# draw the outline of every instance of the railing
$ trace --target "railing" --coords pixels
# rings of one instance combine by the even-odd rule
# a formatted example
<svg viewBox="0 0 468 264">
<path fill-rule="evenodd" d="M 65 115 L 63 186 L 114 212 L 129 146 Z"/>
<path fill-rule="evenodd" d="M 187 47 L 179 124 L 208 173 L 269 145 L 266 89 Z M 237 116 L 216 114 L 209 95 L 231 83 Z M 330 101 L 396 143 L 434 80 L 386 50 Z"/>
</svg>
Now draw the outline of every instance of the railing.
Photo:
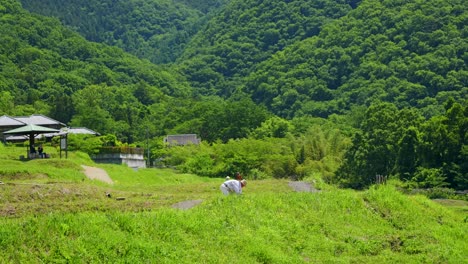
<svg viewBox="0 0 468 264">
<path fill-rule="evenodd" d="M 144 154 L 144 150 L 143 148 L 125 147 L 103 147 L 99 149 L 99 154 L 119 154 L 117 153 L 124 154 L 138 154 L 142 155 Z"/>
</svg>

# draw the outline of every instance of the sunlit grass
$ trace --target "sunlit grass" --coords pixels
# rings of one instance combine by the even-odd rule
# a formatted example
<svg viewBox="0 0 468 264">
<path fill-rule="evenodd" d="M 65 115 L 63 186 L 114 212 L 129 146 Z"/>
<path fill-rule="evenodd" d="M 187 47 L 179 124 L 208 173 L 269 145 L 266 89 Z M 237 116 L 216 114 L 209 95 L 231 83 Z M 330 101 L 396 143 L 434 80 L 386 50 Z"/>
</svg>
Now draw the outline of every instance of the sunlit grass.
<svg viewBox="0 0 468 264">
<path fill-rule="evenodd" d="M 18 219 L 1 219 L 3 231 L 1 245 L 6 247 L 7 257 L 14 262 L 27 261 L 32 257 L 45 262 L 67 261 L 83 263 L 107 261 L 114 262 L 188 263 L 348 263 L 352 262 L 367 263 L 381 262 L 386 263 L 431 263 L 435 262 L 450 263 L 463 263 L 466 256 L 467 237 L 465 225 L 456 215 L 437 205 L 433 208 L 434 212 L 426 218 L 424 212 L 409 220 L 409 229 L 397 226 L 377 210 L 366 204 L 366 196 L 382 192 L 391 195 L 375 199 L 378 205 L 382 199 L 388 204 L 392 196 L 399 195 L 396 191 L 379 189 L 373 193 L 357 193 L 342 190 L 335 193 L 260 193 L 226 197 L 218 195 L 187 211 L 183 211 L 165 207 L 150 211 L 137 213 L 113 211 L 109 212 L 85 212 L 74 214 L 56 213 L 35 217 L 25 217 Z M 408 220 L 405 215 L 424 210 L 431 202 L 424 199 L 413 204 L 412 198 L 398 198 L 389 213 L 394 214 L 394 220 Z M 398 208 L 401 201 L 415 207 L 409 212 L 403 212 Z M 412 224 L 413 220 L 424 223 L 420 229 Z M 443 214 L 443 222 L 439 224 L 437 216 Z M 13 254 L 13 249 L 20 254 Z"/>
<path fill-rule="evenodd" d="M 168 169 L 132 169 L 122 165 L 94 164 L 84 153 L 69 153 L 69 159 L 48 159 L 23 162 L 0 155 L 0 176 L 4 184 L 0 185 L 0 231 L 1 263 L 257 263 L 466 263 L 468 245 L 466 211 L 447 208 L 422 196 L 406 196 L 390 185 L 377 187 L 361 192 L 338 189 L 320 182 L 322 191 L 297 193 L 290 188 L 287 180 L 249 180 L 242 196 L 223 196 L 218 189 L 225 177 L 211 178 L 179 173 Z M 82 164 L 104 168 L 113 180 L 114 185 L 87 179 L 81 168 Z M 200 204 L 188 210 L 182 210 L 171 207 L 176 203 L 188 200 L 203 200 Z"/>
</svg>

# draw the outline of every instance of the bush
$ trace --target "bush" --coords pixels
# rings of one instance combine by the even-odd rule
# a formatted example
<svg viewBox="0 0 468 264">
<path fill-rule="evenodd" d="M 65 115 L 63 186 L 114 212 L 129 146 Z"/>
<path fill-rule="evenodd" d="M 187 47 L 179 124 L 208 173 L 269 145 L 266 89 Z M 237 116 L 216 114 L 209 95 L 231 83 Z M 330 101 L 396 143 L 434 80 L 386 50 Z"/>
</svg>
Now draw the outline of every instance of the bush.
<svg viewBox="0 0 468 264">
<path fill-rule="evenodd" d="M 214 161 L 209 155 L 205 153 L 202 153 L 188 158 L 185 163 L 184 163 L 179 167 L 183 172 L 194 173 L 200 175 L 209 176 L 213 176 Z"/>
<path fill-rule="evenodd" d="M 441 169 L 433 168 L 428 168 L 418 167 L 417 170 L 412 179 L 412 182 L 414 182 L 418 188 L 422 188 L 443 187 L 449 185 L 447 184 L 449 183 L 445 182 L 446 178 Z"/>
<path fill-rule="evenodd" d="M 69 151 L 81 151 L 91 155 L 99 153 L 99 149 L 102 147 L 103 143 L 100 137 L 97 137 L 93 135 L 73 134 L 69 134 L 67 137 L 67 147 Z M 55 139 L 54 137 L 55 144 L 59 145 L 60 143 L 58 142 L 59 138 Z"/>
<path fill-rule="evenodd" d="M 257 169 L 252 169 L 249 173 L 251 179 L 256 180 L 261 180 L 269 178 L 269 175 L 264 172 L 264 171 Z"/>
</svg>

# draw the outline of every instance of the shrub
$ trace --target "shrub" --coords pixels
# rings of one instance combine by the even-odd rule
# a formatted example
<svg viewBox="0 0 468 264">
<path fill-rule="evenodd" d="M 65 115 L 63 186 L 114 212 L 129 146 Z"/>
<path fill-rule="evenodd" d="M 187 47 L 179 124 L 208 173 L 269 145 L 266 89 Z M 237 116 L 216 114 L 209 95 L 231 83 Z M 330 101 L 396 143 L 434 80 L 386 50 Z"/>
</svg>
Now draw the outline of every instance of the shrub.
<svg viewBox="0 0 468 264">
<path fill-rule="evenodd" d="M 441 187 L 449 185 L 447 184 L 449 183 L 445 182 L 446 178 L 441 169 L 433 168 L 428 168 L 418 167 L 416 172 L 412 179 L 412 181 L 416 183 L 417 187 L 422 188 Z"/>
</svg>

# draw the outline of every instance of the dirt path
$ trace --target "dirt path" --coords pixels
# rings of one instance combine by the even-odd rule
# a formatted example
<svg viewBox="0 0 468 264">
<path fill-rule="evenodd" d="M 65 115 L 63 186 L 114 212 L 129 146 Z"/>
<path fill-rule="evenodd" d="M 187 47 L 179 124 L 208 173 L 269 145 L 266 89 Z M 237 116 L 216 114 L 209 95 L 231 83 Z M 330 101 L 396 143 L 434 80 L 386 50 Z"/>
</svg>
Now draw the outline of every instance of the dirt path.
<svg viewBox="0 0 468 264">
<path fill-rule="evenodd" d="M 90 179 L 95 180 L 99 180 L 106 183 L 111 184 L 113 184 L 113 182 L 105 170 L 95 167 L 93 167 L 82 165 L 83 169 L 84 167 L 84 172 L 86 176 Z"/>
<path fill-rule="evenodd" d="M 311 184 L 307 182 L 301 181 L 292 181 L 287 184 L 291 187 L 291 188 L 297 192 L 319 192 L 319 190 L 318 190 Z"/>
<path fill-rule="evenodd" d="M 183 201 L 172 205 L 173 209 L 174 208 L 185 210 L 189 209 L 196 206 L 197 205 L 203 202 L 201 201 L 203 200 L 186 200 L 188 201 Z"/>
</svg>

